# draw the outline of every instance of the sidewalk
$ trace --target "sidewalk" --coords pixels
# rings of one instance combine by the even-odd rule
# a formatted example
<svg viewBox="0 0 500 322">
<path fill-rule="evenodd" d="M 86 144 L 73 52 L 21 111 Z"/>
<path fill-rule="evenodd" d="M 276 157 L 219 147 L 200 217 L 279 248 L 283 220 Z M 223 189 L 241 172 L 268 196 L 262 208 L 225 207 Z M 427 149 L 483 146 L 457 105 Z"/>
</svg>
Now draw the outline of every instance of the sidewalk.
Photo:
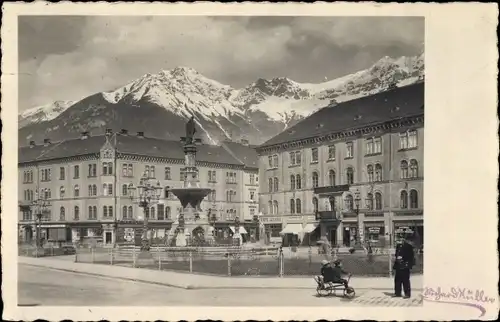
<svg viewBox="0 0 500 322">
<path fill-rule="evenodd" d="M 226 277 L 199 275 L 190 273 L 173 272 L 105 265 L 82 263 L 75 263 L 68 260 L 64 260 L 51 258 L 41 258 L 21 257 L 18 257 L 18 263 L 28 265 L 92 275 L 97 276 L 121 279 L 155 284 L 186 289 L 308 289 L 315 288 L 316 284 L 312 277 Z M 386 277 L 357 277 L 353 276 L 350 285 L 356 289 L 372 289 L 389 290 L 393 288 L 394 283 L 392 278 Z M 412 277 L 412 285 L 413 289 L 418 290 L 422 289 L 423 281 L 423 275 L 416 275 Z"/>
</svg>

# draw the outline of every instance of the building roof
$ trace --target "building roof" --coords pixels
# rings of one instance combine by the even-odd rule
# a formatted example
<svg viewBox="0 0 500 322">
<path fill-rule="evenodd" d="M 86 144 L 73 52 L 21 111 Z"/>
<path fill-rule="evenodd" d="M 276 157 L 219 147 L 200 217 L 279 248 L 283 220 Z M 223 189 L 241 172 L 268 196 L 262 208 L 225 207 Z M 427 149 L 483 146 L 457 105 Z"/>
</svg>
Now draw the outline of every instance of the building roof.
<svg viewBox="0 0 500 322">
<path fill-rule="evenodd" d="M 28 146 L 20 147 L 18 150 L 18 161 L 19 163 L 40 161 L 45 160 L 58 159 L 67 157 L 87 155 L 95 153 L 98 153 L 106 141 L 104 136 L 96 136 L 94 137 L 89 137 L 86 139 L 73 139 L 57 142 L 53 142 L 47 145 L 40 144 L 32 147 Z"/>
<path fill-rule="evenodd" d="M 106 138 L 103 134 L 98 136 L 91 136 L 85 139 L 73 139 L 52 143 L 48 145 L 25 146 L 19 148 L 19 163 L 32 162 L 64 158 L 99 153 L 101 149 L 106 142 Z M 183 142 L 154 138 L 117 134 L 116 139 L 116 149 L 119 153 L 146 156 L 155 157 L 159 157 L 184 160 Z M 197 161 L 223 164 L 240 165 L 244 166 L 257 167 L 257 156 L 253 147 L 243 145 L 236 143 L 231 143 L 227 147 L 203 144 L 197 146 Z M 110 141 L 113 146 L 115 142 L 113 138 Z M 249 160 L 252 156 L 256 160 Z"/>
<path fill-rule="evenodd" d="M 258 155 L 256 149 L 257 146 L 253 145 L 246 145 L 234 142 L 225 142 L 221 145 L 229 150 L 227 151 L 230 153 L 248 168 L 258 168 Z"/>
<path fill-rule="evenodd" d="M 316 137 L 337 132 L 345 131 L 395 120 L 424 114 L 424 92 L 425 82 L 421 82 L 406 86 L 394 88 L 383 92 L 353 100 L 340 103 L 336 105 L 329 105 L 317 111 L 298 123 L 262 144 L 259 148 Z"/>
</svg>

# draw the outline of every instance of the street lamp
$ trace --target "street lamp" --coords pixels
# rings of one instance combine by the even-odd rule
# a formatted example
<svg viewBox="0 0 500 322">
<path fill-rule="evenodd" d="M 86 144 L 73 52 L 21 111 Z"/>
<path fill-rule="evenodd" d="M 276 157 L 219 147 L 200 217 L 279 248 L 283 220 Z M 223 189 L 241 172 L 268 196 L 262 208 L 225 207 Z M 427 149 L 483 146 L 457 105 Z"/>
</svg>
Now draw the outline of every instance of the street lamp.
<svg viewBox="0 0 500 322">
<path fill-rule="evenodd" d="M 358 244 L 358 246 L 361 242 L 360 238 L 361 240 L 360 226 L 361 228 L 359 213 L 359 208 L 361 199 L 359 190 L 357 189 L 356 188 L 355 195 L 354 199 L 356 212 L 357 224 L 357 237 L 356 244 Z"/>
<path fill-rule="evenodd" d="M 132 183 L 128 187 L 128 191 L 131 199 L 134 199 L 135 190 L 139 195 L 136 197 L 139 207 L 143 208 L 143 213 L 144 217 L 143 222 L 143 232 L 141 246 L 141 251 L 149 251 L 150 247 L 148 238 L 149 222 L 149 207 L 153 204 L 157 203 L 161 196 L 163 189 L 158 181 L 154 184 L 154 178 L 150 177 L 148 173 L 144 173 L 140 180 L 139 184 L 136 188 Z"/>
<path fill-rule="evenodd" d="M 50 201 L 45 198 L 46 194 L 45 193 L 49 190 L 46 188 L 41 189 L 41 197 L 37 189 L 35 192 L 34 199 L 29 204 L 25 205 L 20 205 L 20 210 L 24 211 L 28 210 L 31 214 L 35 213 L 35 221 L 36 239 L 35 241 L 36 245 L 35 256 L 38 256 L 39 254 L 43 255 L 43 246 L 41 243 L 41 223 L 43 215 L 48 209 L 50 205 Z"/>
<path fill-rule="evenodd" d="M 235 238 L 237 238 L 238 242 L 238 246 L 240 245 L 239 240 L 240 242 L 239 226 L 240 228 L 240 220 L 238 216 L 237 215 L 234 219 L 235 225 Z"/>
</svg>

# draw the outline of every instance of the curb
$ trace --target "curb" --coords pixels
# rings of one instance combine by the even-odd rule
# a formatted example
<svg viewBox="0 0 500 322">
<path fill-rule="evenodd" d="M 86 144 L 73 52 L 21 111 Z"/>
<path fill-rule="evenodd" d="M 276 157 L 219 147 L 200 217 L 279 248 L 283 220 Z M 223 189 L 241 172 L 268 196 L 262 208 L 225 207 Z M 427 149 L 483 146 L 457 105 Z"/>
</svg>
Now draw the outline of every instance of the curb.
<svg viewBox="0 0 500 322">
<path fill-rule="evenodd" d="M 114 276 L 97 273 L 82 272 L 80 271 L 70 269 L 56 268 L 41 265 L 33 264 L 22 263 L 20 264 L 26 266 L 37 267 L 52 270 L 66 272 L 83 275 L 101 277 L 136 282 L 170 287 L 182 289 L 193 289 L 191 285 L 183 286 L 162 282 L 157 282 L 131 278 Z"/>
<path fill-rule="evenodd" d="M 22 263 L 21 265 L 44 268 L 47 269 L 72 273 L 77 274 L 91 276 L 101 277 L 141 283 L 175 288 L 189 290 L 201 290 L 205 289 L 224 290 L 247 289 L 273 289 L 277 290 L 282 289 L 309 289 L 314 290 L 314 285 L 311 285 L 311 287 L 305 287 L 303 286 L 299 287 L 295 286 L 285 287 L 276 286 L 272 287 L 264 286 L 260 287 L 254 286 L 207 286 L 185 285 L 185 286 L 163 282 L 159 282 L 123 277 L 112 276 L 103 274 L 95 273 L 83 272 L 75 270 L 58 268 L 49 267 L 41 265 L 31 264 L 26 264 Z M 360 287 L 355 289 L 364 290 L 382 290 L 380 291 L 394 290 L 391 288 L 376 288 Z M 415 288 L 412 290 L 418 291 L 422 291 L 422 288 Z"/>
</svg>

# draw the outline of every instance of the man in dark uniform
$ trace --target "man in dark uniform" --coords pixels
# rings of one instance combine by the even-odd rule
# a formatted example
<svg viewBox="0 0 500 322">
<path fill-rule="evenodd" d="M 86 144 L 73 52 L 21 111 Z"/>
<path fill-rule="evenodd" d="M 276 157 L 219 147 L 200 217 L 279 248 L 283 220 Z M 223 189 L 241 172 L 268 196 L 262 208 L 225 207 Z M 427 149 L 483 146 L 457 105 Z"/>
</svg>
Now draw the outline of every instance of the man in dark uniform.
<svg viewBox="0 0 500 322">
<path fill-rule="evenodd" d="M 394 297 L 401 297 L 401 292 L 403 287 L 404 293 L 404 298 L 411 298 L 410 271 L 412 267 L 413 267 L 415 263 L 414 250 L 413 245 L 409 244 L 405 237 L 402 242 L 397 245 L 395 255 L 396 259 L 393 266 L 393 270 L 395 271 L 395 292 Z"/>
</svg>

